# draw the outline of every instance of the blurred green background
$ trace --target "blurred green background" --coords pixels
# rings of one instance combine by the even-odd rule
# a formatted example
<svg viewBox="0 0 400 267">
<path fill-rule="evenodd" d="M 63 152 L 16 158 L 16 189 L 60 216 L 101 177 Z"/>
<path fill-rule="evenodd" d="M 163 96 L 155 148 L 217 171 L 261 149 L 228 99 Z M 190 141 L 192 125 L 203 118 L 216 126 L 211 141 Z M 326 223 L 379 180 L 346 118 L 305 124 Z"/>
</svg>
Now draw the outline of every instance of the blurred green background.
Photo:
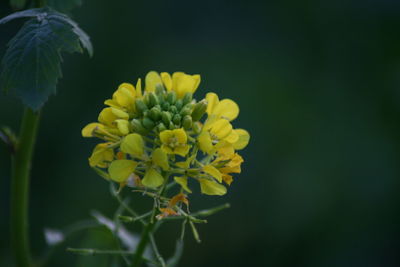
<svg viewBox="0 0 400 267">
<path fill-rule="evenodd" d="M 96 140 L 82 139 L 80 129 L 96 118 L 105 101 L 121 82 L 134 82 L 151 70 L 172 72 L 177 71 L 201 74 L 203 80 L 196 96 L 203 97 L 207 91 L 217 92 L 221 97 L 234 99 L 241 106 L 241 114 L 233 125 L 250 130 L 252 138 L 250 144 L 242 153 L 245 160 L 242 174 L 237 177 L 225 197 L 190 195 L 192 211 L 230 202 L 233 207 L 209 218 L 209 224 L 198 226 L 203 243 L 197 245 L 188 231 L 181 266 L 400 266 L 400 115 L 400 3 L 394 0 L 370 1 L 211 1 L 86 1 L 72 12 L 72 16 L 91 37 L 95 51 L 93 58 L 77 54 L 64 56 L 63 77 L 59 82 L 57 95 L 52 97 L 44 108 L 32 172 L 30 204 L 30 225 L 33 250 L 37 255 L 44 248 L 43 227 L 60 229 L 76 221 L 90 218 L 90 211 L 95 209 L 110 217 L 118 206 L 109 193 L 108 184 L 89 168 L 87 159 Z M 9 214 L 10 158 L 4 146 L 0 148 L 0 266 L 11 266 L 9 244 Z M 0 124 L 18 129 L 23 107 L 14 96 L 0 93 Z M 110 266 L 108 261 L 101 257 L 85 258 L 67 253 L 61 248 L 49 266 L 95 266 Z M 167 256 L 171 254 L 179 231 L 179 225 L 170 224 L 156 235 L 162 251 Z M 20 20 L 0 28 L 0 54 L 4 53 L 7 42 L 21 25 Z M 90 234 L 83 232 L 67 245 L 77 247 L 90 245 Z M 135 197 L 133 205 L 140 209 L 149 204 L 140 197 Z M 0 16 L 12 13 L 5 1 L 1 2 Z M 96 235 L 107 246 L 107 235 L 100 231 Z"/>
</svg>

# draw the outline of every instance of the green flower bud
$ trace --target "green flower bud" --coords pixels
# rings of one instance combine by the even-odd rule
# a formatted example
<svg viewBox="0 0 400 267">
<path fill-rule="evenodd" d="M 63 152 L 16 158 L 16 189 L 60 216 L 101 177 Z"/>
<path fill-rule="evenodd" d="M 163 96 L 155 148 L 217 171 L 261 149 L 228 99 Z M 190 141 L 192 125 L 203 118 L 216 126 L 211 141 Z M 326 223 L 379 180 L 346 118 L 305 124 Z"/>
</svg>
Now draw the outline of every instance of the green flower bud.
<svg viewBox="0 0 400 267">
<path fill-rule="evenodd" d="M 143 135 L 146 135 L 148 132 L 143 126 L 139 119 L 133 119 L 131 122 L 131 124 L 133 131 Z"/>
<path fill-rule="evenodd" d="M 148 115 L 152 120 L 157 121 L 161 118 L 161 113 L 160 108 L 159 110 L 156 106 L 154 107 L 150 110 Z"/>
<path fill-rule="evenodd" d="M 175 104 L 175 107 L 179 110 L 181 110 L 182 106 L 183 108 L 183 103 L 181 99 L 178 99 Z"/>
<path fill-rule="evenodd" d="M 196 134 L 199 134 L 201 132 L 202 126 L 201 128 L 201 123 L 197 122 L 194 122 L 192 125 L 193 129 Z"/>
<path fill-rule="evenodd" d="M 170 106 L 170 103 L 166 102 L 165 102 L 161 105 L 163 110 L 168 111 Z"/>
<path fill-rule="evenodd" d="M 155 91 L 157 95 L 162 96 L 164 95 L 165 91 L 164 86 L 161 84 L 157 84 L 156 87 Z"/>
<path fill-rule="evenodd" d="M 145 128 L 149 130 L 153 129 L 155 125 L 154 121 L 147 117 L 145 117 L 144 119 L 143 117 L 142 123 Z"/>
<path fill-rule="evenodd" d="M 182 100 L 183 104 L 184 105 L 185 105 L 191 102 L 192 100 L 192 93 L 187 92 L 184 96 Z"/>
<path fill-rule="evenodd" d="M 169 125 L 171 121 L 172 117 L 171 113 L 167 112 L 168 111 L 163 111 L 161 115 L 162 120 L 164 124 L 169 126 Z"/>
<path fill-rule="evenodd" d="M 175 125 L 179 125 L 181 122 L 181 116 L 178 114 L 176 114 L 174 115 L 172 120 Z"/>
<path fill-rule="evenodd" d="M 171 106 L 170 105 L 169 110 L 172 114 L 176 114 L 178 111 L 178 110 L 176 106 Z"/>
<path fill-rule="evenodd" d="M 180 115 L 183 116 L 190 115 L 192 112 L 192 105 L 190 104 L 185 105 L 182 109 L 181 108 Z"/>
<path fill-rule="evenodd" d="M 152 107 L 158 104 L 159 104 L 159 100 L 157 96 L 154 92 L 150 92 L 148 98 L 149 96 L 149 106 Z"/>
<path fill-rule="evenodd" d="M 182 124 L 185 130 L 189 130 L 192 126 L 192 117 L 190 115 L 186 115 L 186 117 L 185 115 L 182 121 Z"/>
<path fill-rule="evenodd" d="M 137 111 L 141 114 L 143 114 L 147 109 L 148 111 L 148 108 L 146 104 L 140 99 L 136 99 L 135 103 Z"/>
<path fill-rule="evenodd" d="M 193 121 L 199 121 L 202 117 L 206 111 L 207 107 L 207 101 L 204 99 L 198 103 L 194 106 L 192 114 L 191 114 Z"/>
<path fill-rule="evenodd" d="M 176 129 L 176 128 L 172 121 L 170 121 L 169 125 L 169 129 L 172 130 Z"/>
<path fill-rule="evenodd" d="M 160 133 L 161 132 L 167 130 L 167 128 L 164 124 L 164 122 L 163 124 L 162 122 L 158 124 L 157 129 Z"/>
<path fill-rule="evenodd" d="M 176 93 L 174 91 L 170 91 L 169 93 L 168 91 L 167 97 L 167 101 L 171 104 L 175 104 L 176 100 L 177 96 L 176 98 Z"/>
</svg>

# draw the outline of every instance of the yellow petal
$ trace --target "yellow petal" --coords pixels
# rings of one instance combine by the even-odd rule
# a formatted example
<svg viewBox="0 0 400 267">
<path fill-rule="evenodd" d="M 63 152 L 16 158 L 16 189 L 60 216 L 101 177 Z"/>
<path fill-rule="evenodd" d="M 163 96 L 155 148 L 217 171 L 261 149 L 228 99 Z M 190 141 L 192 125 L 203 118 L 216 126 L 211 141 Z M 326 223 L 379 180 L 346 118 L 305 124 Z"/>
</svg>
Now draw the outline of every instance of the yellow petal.
<svg viewBox="0 0 400 267">
<path fill-rule="evenodd" d="M 236 150 L 240 150 L 244 148 L 248 145 L 250 139 L 250 135 L 249 134 L 246 130 L 242 129 L 235 129 L 237 130 L 233 130 L 238 134 L 239 138 L 238 139 L 233 145 Z"/>
<path fill-rule="evenodd" d="M 227 119 L 219 119 L 211 126 L 210 133 L 218 137 L 219 140 L 223 139 L 229 135 L 232 131 L 232 126 Z"/>
<path fill-rule="evenodd" d="M 154 188 L 159 186 L 163 184 L 164 180 L 163 176 L 154 169 L 152 168 L 150 168 L 146 173 L 143 179 L 142 178 L 142 183 L 144 186 Z"/>
<path fill-rule="evenodd" d="M 111 107 L 107 107 L 109 108 L 104 108 L 100 113 L 98 117 L 98 121 L 107 125 L 111 125 L 114 120 L 118 118 L 114 115 L 114 114 L 111 109 Z"/>
<path fill-rule="evenodd" d="M 231 132 L 226 138 L 223 139 L 226 141 L 232 144 L 238 141 L 239 139 L 239 135 L 236 133 L 238 132 L 232 131 Z"/>
<path fill-rule="evenodd" d="M 112 113 L 118 118 L 124 119 L 128 119 L 129 118 L 129 114 L 122 110 L 118 108 L 111 108 Z"/>
<path fill-rule="evenodd" d="M 98 121 L 107 125 L 111 126 L 115 119 L 128 119 L 129 117 L 129 115 L 125 112 L 124 111 L 117 108 L 109 107 L 105 108 L 100 112 L 98 119 Z"/>
<path fill-rule="evenodd" d="M 138 164 L 134 161 L 130 160 L 114 160 L 110 165 L 108 169 L 109 174 L 111 179 L 117 182 L 124 182 L 134 171 L 137 165 Z"/>
<path fill-rule="evenodd" d="M 203 167 L 203 171 L 208 174 L 209 174 L 216 179 L 217 179 L 217 181 L 221 183 L 222 181 L 222 175 L 218 169 L 211 165 L 207 165 Z"/>
<path fill-rule="evenodd" d="M 216 116 L 224 118 L 230 121 L 234 120 L 238 116 L 239 112 L 239 106 L 232 100 L 228 99 L 224 99 L 218 103 L 214 109 L 212 113 L 213 114 L 217 115 Z"/>
<path fill-rule="evenodd" d="M 81 131 L 83 137 L 93 137 L 93 132 L 97 129 L 104 129 L 104 125 L 100 123 L 91 123 L 87 125 L 82 129 L 82 133 Z"/>
<path fill-rule="evenodd" d="M 217 148 L 218 156 L 217 160 L 219 161 L 222 160 L 227 160 L 231 159 L 234 155 L 234 150 L 233 145 L 225 142 L 221 147 Z M 221 143 L 223 143 L 222 141 Z"/>
<path fill-rule="evenodd" d="M 145 78 L 146 92 L 154 92 L 156 88 L 156 85 L 161 84 L 162 84 L 162 81 L 160 76 L 157 72 L 153 71 L 150 71 L 146 76 Z"/>
<path fill-rule="evenodd" d="M 212 141 L 210 135 L 208 131 L 203 131 L 198 137 L 198 141 L 200 150 L 201 150 L 206 153 L 210 154 L 213 149 Z"/>
<path fill-rule="evenodd" d="M 162 145 L 161 148 L 165 153 L 169 154 L 173 154 L 174 152 L 170 147 L 166 145 Z"/>
<path fill-rule="evenodd" d="M 183 128 L 179 128 L 181 129 L 174 129 L 173 132 L 174 137 L 177 139 L 178 143 L 182 144 L 186 144 L 187 142 L 187 137 L 186 133 Z"/>
<path fill-rule="evenodd" d="M 190 146 L 188 145 L 183 145 L 185 146 L 180 146 L 175 148 L 174 150 L 174 154 L 177 154 L 183 157 L 185 157 L 189 151 L 190 150 Z"/>
<path fill-rule="evenodd" d="M 174 178 L 175 182 L 177 182 L 186 192 L 191 193 L 192 193 L 192 192 L 188 186 L 187 183 L 188 185 L 188 178 L 186 177 L 179 177 L 175 176 Z"/>
<path fill-rule="evenodd" d="M 171 130 L 165 130 L 163 131 L 159 134 L 161 142 L 164 144 L 168 144 L 170 141 L 170 139 L 174 137 L 173 131 Z"/>
<path fill-rule="evenodd" d="M 120 119 L 118 119 L 113 122 L 117 124 L 118 131 L 119 130 L 122 135 L 125 135 L 129 133 L 129 122 L 126 120 Z"/>
<path fill-rule="evenodd" d="M 128 153 L 135 156 L 140 158 L 143 155 L 144 151 L 144 142 L 141 136 L 142 135 L 140 135 L 136 133 L 126 135 L 123 139 L 120 147 L 122 152 Z"/>
<path fill-rule="evenodd" d="M 168 157 L 166 153 L 160 148 L 158 148 L 154 150 L 152 154 L 152 159 L 155 164 L 159 166 L 165 171 L 169 169 Z"/>
<path fill-rule="evenodd" d="M 101 143 L 97 145 L 96 145 L 89 160 L 89 165 L 92 167 L 96 167 L 105 168 L 107 167 L 109 162 L 111 162 L 114 158 L 114 150 L 107 147 L 112 143 Z"/>
<path fill-rule="evenodd" d="M 136 93 L 134 88 L 132 84 L 126 83 L 122 83 L 119 87 L 117 91 L 113 94 L 113 98 L 119 105 L 128 109 L 132 109 L 135 98 Z"/>
<path fill-rule="evenodd" d="M 166 72 L 162 72 L 160 75 L 165 87 L 168 90 L 166 91 L 171 91 L 172 89 L 172 80 L 170 74 Z"/>
<path fill-rule="evenodd" d="M 200 82 L 200 75 L 189 75 L 182 72 L 174 72 L 172 76 L 172 87 L 173 89 L 176 93 L 178 98 L 182 98 L 187 92 L 191 93 L 195 92 Z"/>
<path fill-rule="evenodd" d="M 139 78 L 136 84 L 136 93 L 137 97 L 141 97 L 143 96 L 142 92 L 141 83 L 141 79 Z"/>
<path fill-rule="evenodd" d="M 109 106 L 112 107 L 116 108 L 120 108 L 119 104 L 114 100 L 112 99 L 108 99 L 104 101 L 104 104 Z"/>
<path fill-rule="evenodd" d="M 233 182 L 233 176 L 227 174 L 223 174 L 223 175 L 222 177 L 224 182 L 229 185 Z"/>
<path fill-rule="evenodd" d="M 207 109 L 206 111 L 208 115 L 211 115 L 214 109 L 217 105 L 219 103 L 219 99 L 217 94 L 210 92 L 212 93 L 207 93 L 206 98 L 208 104 L 207 105 Z"/>
<path fill-rule="evenodd" d="M 203 194 L 212 195 L 222 195 L 226 194 L 227 190 L 226 190 L 225 186 L 222 185 L 214 181 L 213 181 L 206 179 L 199 179 L 201 190 L 201 191 Z"/>
</svg>

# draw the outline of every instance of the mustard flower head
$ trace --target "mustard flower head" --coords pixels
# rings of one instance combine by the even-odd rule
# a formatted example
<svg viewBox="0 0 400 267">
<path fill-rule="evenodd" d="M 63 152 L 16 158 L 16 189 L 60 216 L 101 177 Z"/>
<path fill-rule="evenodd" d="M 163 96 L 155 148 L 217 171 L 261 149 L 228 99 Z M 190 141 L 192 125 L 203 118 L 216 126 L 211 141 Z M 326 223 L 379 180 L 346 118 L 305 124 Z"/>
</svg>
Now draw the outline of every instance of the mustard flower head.
<svg viewBox="0 0 400 267">
<path fill-rule="evenodd" d="M 107 106 L 99 113 L 98 122 L 90 123 L 82 129 L 82 137 L 95 137 L 101 139 L 102 143 L 96 145 L 88 163 L 106 178 L 124 185 L 128 184 L 149 189 L 155 189 L 168 182 L 170 178 L 175 183 L 181 185 L 181 192 L 192 193 L 193 184 L 199 183 L 201 192 L 208 195 L 224 195 L 227 191 L 226 186 L 232 183 L 234 174 L 240 173 L 243 159 L 237 152 L 247 146 L 250 138 L 249 134 L 245 129 L 234 129 L 232 122 L 239 114 L 239 106 L 231 99 L 221 99 L 214 93 L 207 93 L 204 99 L 198 101 L 192 97 L 199 86 L 201 80 L 200 75 L 189 75 L 182 72 L 176 72 L 171 75 L 165 72 L 159 73 L 152 71 L 146 75 L 144 85 L 140 78 L 135 85 L 127 83 L 121 84 L 111 97 L 103 103 Z"/>
</svg>

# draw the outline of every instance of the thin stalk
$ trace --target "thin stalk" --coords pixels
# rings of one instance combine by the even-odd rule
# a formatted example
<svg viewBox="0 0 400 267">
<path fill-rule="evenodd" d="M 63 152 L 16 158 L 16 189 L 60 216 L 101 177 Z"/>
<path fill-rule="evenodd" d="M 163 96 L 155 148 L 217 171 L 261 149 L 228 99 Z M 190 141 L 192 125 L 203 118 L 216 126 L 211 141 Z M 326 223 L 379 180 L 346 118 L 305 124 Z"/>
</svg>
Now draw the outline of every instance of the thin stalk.
<svg viewBox="0 0 400 267">
<path fill-rule="evenodd" d="M 36 138 L 40 115 L 39 112 L 35 113 L 30 109 L 26 107 L 22 120 L 18 145 L 12 160 L 11 202 L 11 240 L 16 266 L 23 267 L 31 266 L 31 259 L 29 243 L 28 218 L 29 183 L 30 185 L 29 176 L 33 151 Z"/>
<path fill-rule="evenodd" d="M 152 211 L 152 213 L 148 222 L 144 227 L 141 237 L 132 262 L 132 267 L 140 267 L 142 260 L 142 256 L 149 240 L 149 237 L 152 233 L 155 224 L 156 224 L 154 219 L 158 208 L 157 201 L 158 200 L 154 199 L 154 205 Z M 161 197 L 163 194 L 167 184 L 169 176 L 164 174 L 165 180 L 164 178 L 164 182 L 162 186 L 158 192 L 158 197 Z"/>
<path fill-rule="evenodd" d="M 135 252 L 135 254 L 132 263 L 131 267 L 139 267 L 142 261 L 142 256 L 143 254 L 149 239 L 149 236 L 152 231 L 154 224 L 154 219 L 157 208 L 157 207 L 156 203 L 153 208 L 152 214 L 150 219 L 149 222 L 145 226 L 142 233 L 140 241 Z"/>
</svg>

